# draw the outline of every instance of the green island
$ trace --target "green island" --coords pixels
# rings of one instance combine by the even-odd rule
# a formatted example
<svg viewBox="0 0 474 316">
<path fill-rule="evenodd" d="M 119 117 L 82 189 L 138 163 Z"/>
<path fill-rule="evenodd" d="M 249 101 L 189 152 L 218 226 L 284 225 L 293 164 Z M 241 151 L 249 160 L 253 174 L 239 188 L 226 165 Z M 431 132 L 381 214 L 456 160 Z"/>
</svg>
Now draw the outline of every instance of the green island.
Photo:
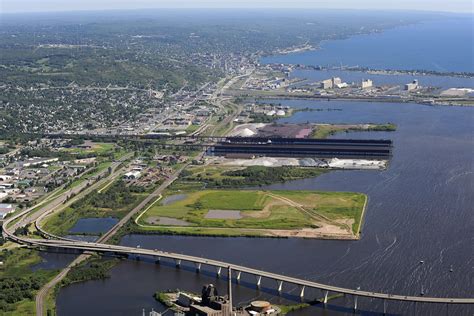
<svg viewBox="0 0 474 316">
<path fill-rule="evenodd" d="M 367 198 L 364 194 L 344 192 L 290 191 L 230 190 L 201 190 L 185 192 L 176 197 L 170 191 L 164 201 L 171 196 L 171 203 L 157 203 L 152 206 L 135 221 L 142 231 L 151 231 L 156 230 L 162 233 L 232 236 L 304 237 L 315 238 L 357 239 L 359 233 L 363 214 Z"/>
<path fill-rule="evenodd" d="M 337 133 L 342 133 L 370 131 L 382 131 L 389 132 L 396 131 L 397 127 L 394 123 L 387 123 L 385 124 L 315 124 L 313 131 L 311 135 L 312 138 L 326 138 Z"/>
<path fill-rule="evenodd" d="M 103 259 L 101 256 L 96 255 L 86 260 L 71 268 L 71 269 L 65 278 L 64 278 L 59 286 L 64 287 L 69 285 L 75 283 L 83 282 L 93 280 L 100 280 L 104 279 L 109 278 L 109 270 L 120 260 L 112 258 Z"/>
</svg>

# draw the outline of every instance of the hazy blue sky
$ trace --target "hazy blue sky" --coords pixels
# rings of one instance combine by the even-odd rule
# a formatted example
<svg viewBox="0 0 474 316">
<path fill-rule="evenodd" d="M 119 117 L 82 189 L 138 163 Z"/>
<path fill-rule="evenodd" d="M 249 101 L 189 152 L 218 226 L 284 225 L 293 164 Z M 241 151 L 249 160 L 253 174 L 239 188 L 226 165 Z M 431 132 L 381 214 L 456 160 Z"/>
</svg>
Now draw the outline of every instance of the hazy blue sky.
<svg viewBox="0 0 474 316">
<path fill-rule="evenodd" d="M 473 4 L 472 0 L 331 0 L 215 0 L 0 0 L 0 12 L 25 12 L 48 11 L 93 10 L 116 9 L 164 8 L 325 8 L 348 9 L 417 10 L 458 12 L 473 12 Z"/>
</svg>

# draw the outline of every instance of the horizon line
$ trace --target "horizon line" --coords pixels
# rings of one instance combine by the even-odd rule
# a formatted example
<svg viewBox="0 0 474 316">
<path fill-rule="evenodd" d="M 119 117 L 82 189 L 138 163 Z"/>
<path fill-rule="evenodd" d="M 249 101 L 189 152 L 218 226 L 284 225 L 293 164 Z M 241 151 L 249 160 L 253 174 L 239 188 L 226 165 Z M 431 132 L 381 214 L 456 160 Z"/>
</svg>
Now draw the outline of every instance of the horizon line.
<svg viewBox="0 0 474 316">
<path fill-rule="evenodd" d="M 201 9 L 212 10 L 243 10 L 256 11 L 265 9 L 266 10 L 314 10 L 347 11 L 370 12 L 401 12 L 424 13 L 451 14 L 455 14 L 474 15 L 474 10 L 470 11 L 441 11 L 426 9 L 398 9 L 376 8 L 345 8 L 323 7 L 303 7 L 305 6 L 297 7 L 287 7 L 283 6 L 277 7 L 262 6 L 258 7 L 205 7 L 207 6 L 199 7 L 173 7 L 153 7 L 131 8 L 98 8 L 92 9 L 52 10 L 16 11 L 4 11 L 0 10 L 0 14 L 24 14 L 47 13 L 53 13 L 96 12 L 129 11 L 156 10 L 197 10 Z"/>
</svg>

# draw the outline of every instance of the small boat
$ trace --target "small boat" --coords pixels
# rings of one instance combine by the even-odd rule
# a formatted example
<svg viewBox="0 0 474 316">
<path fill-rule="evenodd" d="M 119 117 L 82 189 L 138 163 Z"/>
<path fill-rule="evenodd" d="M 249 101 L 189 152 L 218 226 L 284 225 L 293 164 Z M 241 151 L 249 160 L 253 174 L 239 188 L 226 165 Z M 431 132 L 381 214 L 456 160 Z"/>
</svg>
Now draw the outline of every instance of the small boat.
<svg viewBox="0 0 474 316">
<path fill-rule="evenodd" d="M 422 285 L 420 294 L 422 297 L 425 293 L 424 292 L 423 285 Z"/>
<path fill-rule="evenodd" d="M 453 268 L 451 264 L 449 271 L 449 272 L 453 272 Z"/>
<path fill-rule="evenodd" d="M 422 260 L 420 260 L 420 264 L 424 264 L 424 261 Z"/>
</svg>

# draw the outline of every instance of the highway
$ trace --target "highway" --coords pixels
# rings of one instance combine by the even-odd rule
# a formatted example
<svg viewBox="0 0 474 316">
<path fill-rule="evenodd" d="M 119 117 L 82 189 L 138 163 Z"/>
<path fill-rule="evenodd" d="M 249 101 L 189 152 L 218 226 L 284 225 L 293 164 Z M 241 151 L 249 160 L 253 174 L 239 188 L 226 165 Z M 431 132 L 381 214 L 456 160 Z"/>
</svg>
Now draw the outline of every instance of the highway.
<svg viewBox="0 0 474 316">
<path fill-rule="evenodd" d="M 15 216 L 10 220 L 4 222 L 3 229 L 5 232 L 7 225 L 18 219 L 20 220 L 7 229 L 13 232 L 19 227 L 25 226 L 31 223 L 35 223 L 36 229 L 43 233 L 40 223 L 45 217 L 62 210 L 74 202 L 101 186 L 108 181 L 112 181 L 121 173 L 117 169 L 122 163 L 132 157 L 132 152 L 123 156 L 119 159 L 110 164 L 111 172 L 109 176 L 94 183 L 89 180 L 85 181 L 74 187 L 66 191 L 54 198 L 47 198 L 40 203 L 22 212 Z M 36 307 L 37 315 L 43 315 L 43 305 L 50 290 L 65 277 L 72 267 L 86 259 L 87 255 L 82 255 L 77 258 L 44 286 L 38 291 L 36 298 Z M 54 238 L 68 242 L 72 242 L 73 240 L 56 236 L 49 234 L 49 238 Z M 108 169 L 104 169 L 95 176 L 100 177 L 107 173 Z M 36 211 L 33 210 L 46 203 L 48 204 Z M 75 195 L 75 197 L 68 200 L 71 195 Z"/>
<path fill-rule="evenodd" d="M 24 214 L 22 219 L 13 225 L 10 229 L 14 231 L 17 228 L 35 222 L 40 218 L 53 211 L 57 211 L 62 209 L 74 201 L 78 200 L 82 196 L 95 189 L 106 181 L 114 178 L 117 176 L 116 169 L 122 162 L 130 158 L 133 154 L 126 154 L 116 161 L 113 162 L 110 167 L 112 171 L 110 176 L 93 184 L 91 180 L 85 180 L 76 186 L 66 191 L 54 198 L 46 198 L 41 202 L 29 208 L 21 213 L 19 214 Z M 106 169 L 98 173 L 95 177 L 100 177 L 109 171 Z M 37 211 L 33 210 L 46 203 L 49 203 Z M 76 197 L 68 201 L 68 197 L 74 195 Z"/>
</svg>

